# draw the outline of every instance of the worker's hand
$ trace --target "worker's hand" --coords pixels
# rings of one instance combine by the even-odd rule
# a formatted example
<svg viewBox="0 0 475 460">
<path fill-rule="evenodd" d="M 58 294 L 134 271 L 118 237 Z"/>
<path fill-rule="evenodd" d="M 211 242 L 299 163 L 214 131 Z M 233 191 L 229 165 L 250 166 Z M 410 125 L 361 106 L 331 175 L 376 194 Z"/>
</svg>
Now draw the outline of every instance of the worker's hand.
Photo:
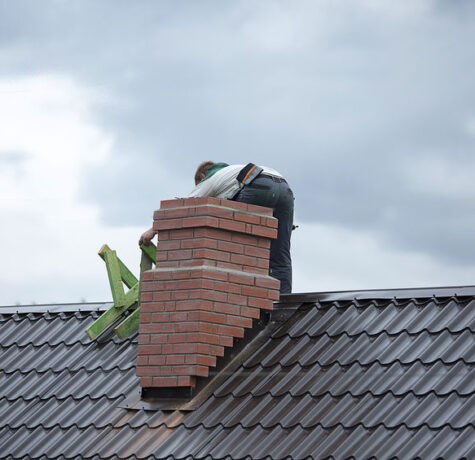
<svg viewBox="0 0 475 460">
<path fill-rule="evenodd" d="M 152 240 L 153 239 L 155 235 L 155 231 L 151 227 L 150 229 L 144 232 L 141 236 L 138 243 L 140 245 L 139 246 L 143 244 L 146 246 L 150 245 Z"/>
</svg>

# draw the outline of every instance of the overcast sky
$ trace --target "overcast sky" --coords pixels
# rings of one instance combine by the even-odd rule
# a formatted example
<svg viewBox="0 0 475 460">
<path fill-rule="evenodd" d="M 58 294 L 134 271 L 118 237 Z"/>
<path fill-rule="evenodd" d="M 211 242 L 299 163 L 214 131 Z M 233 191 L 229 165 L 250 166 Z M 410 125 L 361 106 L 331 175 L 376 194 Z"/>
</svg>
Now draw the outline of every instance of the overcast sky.
<svg viewBox="0 0 475 460">
<path fill-rule="evenodd" d="M 60 0 L 0 1 L 0 305 L 111 300 L 105 265 L 96 252 L 107 242 L 137 275 L 139 262 L 138 237 L 150 225 L 161 200 L 185 195 L 192 189 L 195 167 L 202 160 L 263 164 L 275 168 L 285 176 L 295 192 L 297 229 L 293 235 L 294 292 L 475 284 L 475 2 L 459 0 L 181 1 Z"/>
</svg>

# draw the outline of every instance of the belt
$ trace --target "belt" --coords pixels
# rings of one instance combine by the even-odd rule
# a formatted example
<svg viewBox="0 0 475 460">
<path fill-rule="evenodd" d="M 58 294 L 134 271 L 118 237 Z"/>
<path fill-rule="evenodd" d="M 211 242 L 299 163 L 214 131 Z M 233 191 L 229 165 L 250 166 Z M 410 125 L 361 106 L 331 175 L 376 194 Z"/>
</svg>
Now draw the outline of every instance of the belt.
<svg viewBox="0 0 475 460">
<path fill-rule="evenodd" d="M 258 177 L 260 177 L 269 178 L 275 182 L 280 183 L 285 182 L 283 183 L 287 183 L 287 181 L 282 177 L 280 177 L 268 174 L 261 173 Z"/>
</svg>

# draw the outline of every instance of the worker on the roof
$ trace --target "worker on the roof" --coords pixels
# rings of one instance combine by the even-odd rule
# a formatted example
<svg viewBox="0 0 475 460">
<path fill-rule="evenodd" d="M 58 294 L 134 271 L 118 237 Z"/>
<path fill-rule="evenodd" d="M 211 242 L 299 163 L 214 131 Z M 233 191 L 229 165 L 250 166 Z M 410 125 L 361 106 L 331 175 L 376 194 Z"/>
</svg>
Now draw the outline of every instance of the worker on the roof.
<svg viewBox="0 0 475 460">
<path fill-rule="evenodd" d="M 278 234 L 277 239 L 271 241 L 269 274 L 281 282 L 280 293 L 291 293 L 292 287 L 292 271 L 290 249 L 290 239 L 293 226 L 294 200 L 293 193 L 286 181 L 280 173 L 268 167 L 261 167 L 251 164 L 245 165 L 229 165 L 225 163 L 215 163 L 211 161 L 204 161 L 198 167 L 195 174 L 195 187 L 189 196 L 194 197 L 208 196 L 233 200 L 272 208 L 274 217 L 278 219 Z M 155 233 L 153 229 L 149 229 L 140 237 L 139 244 L 149 244 Z"/>
</svg>

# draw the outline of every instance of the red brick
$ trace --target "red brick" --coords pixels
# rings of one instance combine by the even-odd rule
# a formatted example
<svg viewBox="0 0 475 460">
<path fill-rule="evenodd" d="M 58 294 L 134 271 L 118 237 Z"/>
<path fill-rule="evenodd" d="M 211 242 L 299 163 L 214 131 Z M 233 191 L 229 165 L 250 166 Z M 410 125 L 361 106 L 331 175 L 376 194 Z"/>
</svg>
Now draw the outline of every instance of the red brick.
<svg viewBox="0 0 475 460">
<path fill-rule="evenodd" d="M 255 205 L 248 204 L 248 210 L 249 212 L 253 212 L 269 216 L 272 216 L 273 212 L 272 208 L 271 208 Z"/>
<path fill-rule="evenodd" d="M 218 345 L 220 342 L 220 337 L 219 335 L 201 332 L 197 332 L 199 333 L 191 333 L 187 334 L 187 339 L 190 343 L 192 342 L 196 342 L 214 345 Z"/>
<path fill-rule="evenodd" d="M 219 219 L 219 228 L 231 231 L 240 232 L 245 232 L 246 228 L 244 223 L 231 220 L 223 219 Z"/>
<path fill-rule="evenodd" d="M 254 297 L 250 297 L 248 300 L 248 306 L 256 307 L 258 308 L 272 310 L 273 308 L 273 302 L 272 300 Z"/>
<path fill-rule="evenodd" d="M 203 280 L 199 279 L 184 279 L 186 280 L 181 280 L 176 283 L 176 289 L 179 290 L 187 290 L 198 289 L 202 287 L 203 285 Z"/>
<path fill-rule="evenodd" d="M 217 267 L 222 268 L 229 270 L 233 270 L 242 271 L 243 267 L 242 265 L 234 263 L 231 263 L 219 261 L 215 263 Z"/>
<path fill-rule="evenodd" d="M 142 283 L 141 291 L 144 292 L 155 291 L 159 289 L 159 282 L 157 281 L 150 281 L 152 282 L 148 282 Z"/>
<path fill-rule="evenodd" d="M 149 323 L 151 320 L 151 314 L 149 313 L 145 313 L 141 311 L 139 315 L 139 321 L 141 324 L 144 323 Z"/>
<path fill-rule="evenodd" d="M 170 239 L 170 232 L 165 230 L 158 232 L 158 241 L 161 242 L 165 241 Z"/>
<path fill-rule="evenodd" d="M 167 268 L 173 268 L 171 269 L 178 268 L 180 265 L 180 261 L 158 261 L 157 266 L 162 269 Z"/>
<path fill-rule="evenodd" d="M 176 301 L 176 311 L 189 311 L 198 310 L 211 311 L 213 308 L 213 302 L 206 300 L 185 300 L 181 301 Z"/>
<path fill-rule="evenodd" d="M 228 324 L 232 326 L 236 326 L 248 328 L 252 327 L 252 319 L 238 316 L 227 315 L 227 324 Z"/>
<path fill-rule="evenodd" d="M 171 322 L 176 322 L 185 321 L 189 318 L 188 317 L 186 312 L 171 312 L 173 313 L 169 313 L 169 318 Z"/>
<path fill-rule="evenodd" d="M 243 213 L 235 212 L 234 215 L 234 219 L 238 221 L 254 224 L 260 224 L 261 222 L 261 218 L 259 215 L 247 213 Z"/>
<path fill-rule="evenodd" d="M 196 215 L 199 216 L 206 215 L 216 217 L 222 217 L 230 219 L 234 219 L 233 218 L 234 211 L 231 209 L 226 207 L 209 205 L 203 205 L 195 208 Z"/>
<path fill-rule="evenodd" d="M 170 238 L 174 240 L 178 239 L 179 240 L 193 238 L 193 229 L 185 228 L 184 229 L 180 229 L 174 230 L 170 233 Z M 159 242 L 160 240 L 160 233 L 159 235 Z"/>
<path fill-rule="evenodd" d="M 230 293 L 239 294 L 241 293 L 241 288 L 242 286 L 238 284 L 233 284 L 230 282 L 225 282 L 215 281 L 213 286 L 216 291 L 226 292 Z"/>
<path fill-rule="evenodd" d="M 139 377 L 144 377 L 149 376 L 147 377 L 152 377 L 157 375 L 158 371 L 157 367 L 138 367 L 136 370 L 136 375 Z"/>
<path fill-rule="evenodd" d="M 167 365 L 171 365 L 184 364 L 185 362 L 185 355 L 167 355 L 166 358 L 166 363 Z"/>
<path fill-rule="evenodd" d="M 168 322 L 170 318 L 169 313 L 165 312 L 162 312 L 158 313 L 152 313 L 151 316 L 151 321 L 152 323 L 161 322 Z"/>
<path fill-rule="evenodd" d="M 162 200 L 160 204 L 160 207 L 161 209 L 166 208 L 170 208 L 179 207 L 184 205 L 184 199 L 175 199 L 171 200 Z"/>
<path fill-rule="evenodd" d="M 196 380 L 194 376 L 179 376 L 178 379 L 177 386 L 183 387 L 184 386 L 195 387 L 196 385 Z"/>
<path fill-rule="evenodd" d="M 197 206 L 210 204 L 211 205 L 216 205 L 218 206 L 222 204 L 220 199 L 213 197 L 193 197 L 191 198 L 187 198 L 183 200 L 183 205 L 196 207 Z"/>
<path fill-rule="evenodd" d="M 214 306 L 214 310 L 215 312 L 228 314 L 239 315 L 240 313 L 240 308 L 238 305 L 226 303 L 215 303 Z"/>
<path fill-rule="evenodd" d="M 268 290 L 267 293 L 267 297 L 270 299 L 277 301 L 280 299 L 280 292 L 277 290 Z"/>
<path fill-rule="evenodd" d="M 154 278 L 154 271 L 152 270 L 148 270 L 150 271 L 144 271 L 146 272 L 142 273 L 142 281 L 152 281 Z"/>
<path fill-rule="evenodd" d="M 177 229 L 181 229 L 183 226 L 183 220 L 181 219 L 168 219 L 164 220 L 158 220 L 154 221 L 153 225 L 153 229 L 156 231 L 167 230 Z"/>
<path fill-rule="evenodd" d="M 193 217 L 183 218 L 183 222 L 181 223 L 183 228 L 198 227 L 218 227 L 219 219 L 215 217 L 209 216 L 200 216 L 198 217 Z"/>
<path fill-rule="evenodd" d="M 261 217 L 261 225 L 277 229 L 278 227 L 278 221 L 276 218 L 272 217 Z"/>
<path fill-rule="evenodd" d="M 194 343 L 176 343 L 178 344 L 174 344 L 172 349 L 174 353 L 181 354 L 185 354 L 190 353 L 190 354 L 199 352 L 198 351 L 198 344 Z"/>
<path fill-rule="evenodd" d="M 142 355 L 137 357 L 137 366 L 143 366 L 148 365 L 148 360 L 149 356 L 145 355 Z"/>
<path fill-rule="evenodd" d="M 251 275 L 242 274 L 234 273 L 230 273 L 229 276 L 229 282 L 238 284 L 245 285 L 253 286 L 255 283 L 255 277 Z"/>
<path fill-rule="evenodd" d="M 247 286 L 243 286 L 242 290 L 242 294 L 245 295 L 255 297 L 267 298 L 267 289 L 258 287 Z"/>
<path fill-rule="evenodd" d="M 153 377 L 153 382 L 152 386 L 157 387 L 174 387 L 178 386 L 178 381 L 177 377 Z"/>
<path fill-rule="evenodd" d="M 169 302 L 165 302 L 164 305 L 164 310 L 167 311 L 175 311 L 177 310 L 176 303 L 175 301 L 171 301 Z"/>
<path fill-rule="evenodd" d="M 157 375 L 163 376 L 167 376 L 172 375 L 172 366 L 157 366 Z"/>
<path fill-rule="evenodd" d="M 246 210 L 248 209 L 248 205 L 246 203 L 229 200 L 224 200 L 222 201 L 226 201 L 226 205 L 235 209 Z M 229 201 L 229 205 L 228 203 Z"/>
<path fill-rule="evenodd" d="M 274 289 L 279 290 L 280 288 L 280 281 L 274 278 L 270 277 L 256 277 L 256 286 L 262 287 L 270 289 Z"/>
<path fill-rule="evenodd" d="M 230 260 L 230 254 L 226 252 L 210 249 L 202 248 L 198 248 L 200 249 L 194 249 L 193 252 L 193 258 L 201 258 L 206 259 L 217 260 L 227 262 Z"/>
<path fill-rule="evenodd" d="M 171 300 L 171 298 L 170 291 L 159 291 L 153 293 L 153 301 L 158 302 L 163 301 L 167 301 Z"/>
<path fill-rule="evenodd" d="M 224 356 L 224 346 L 212 345 L 210 345 L 210 354 L 214 355 L 215 356 Z"/>
<path fill-rule="evenodd" d="M 222 335 L 220 335 L 220 345 L 223 346 L 228 347 L 232 347 L 233 345 L 233 337 Z"/>
<path fill-rule="evenodd" d="M 153 333 L 174 332 L 174 324 L 166 322 L 167 323 L 156 323 L 140 324 L 139 327 L 139 334 L 144 333 Z"/>
<path fill-rule="evenodd" d="M 216 366 L 216 358 L 215 356 L 203 355 L 186 355 L 186 358 L 185 363 L 188 364 L 197 364 L 207 366 L 212 366 L 212 367 Z"/>
<path fill-rule="evenodd" d="M 210 269 L 202 269 L 199 271 L 199 275 L 203 278 L 211 279 L 221 281 L 227 281 L 228 279 L 228 273 L 221 271 Z"/>
<path fill-rule="evenodd" d="M 154 220 L 158 220 L 175 218 L 186 217 L 189 215 L 190 209 L 191 208 L 182 207 L 178 208 L 171 208 L 161 209 L 155 212 L 154 215 Z"/>
<path fill-rule="evenodd" d="M 253 225 L 252 228 L 252 233 L 253 235 L 262 236 L 267 238 L 276 239 L 277 237 L 277 229 L 270 228 L 258 225 Z"/>
<path fill-rule="evenodd" d="M 198 332 L 196 331 L 205 332 L 211 332 L 212 329 L 211 329 L 210 325 L 204 322 L 192 321 L 188 321 L 190 322 L 183 322 L 177 323 L 173 326 L 175 326 L 175 332 L 179 333 L 188 332 Z"/>
<path fill-rule="evenodd" d="M 239 243 L 235 243 L 224 241 L 219 241 L 218 244 L 218 249 L 222 251 L 225 251 L 233 253 L 242 254 L 244 253 L 245 246 L 243 244 Z"/>
<path fill-rule="evenodd" d="M 233 263 L 240 264 L 244 265 L 255 266 L 257 261 L 255 257 L 253 257 L 237 254 L 231 254 L 231 262 Z"/>
<path fill-rule="evenodd" d="M 155 271 L 155 279 L 158 280 L 168 280 L 172 279 L 172 272 L 168 271 L 159 270 Z"/>
<path fill-rule="evenodd" d="M 197 239 L 183 240 L 181 242 L 181 247 L 185 249 L 204 248 L 212 249 L 216 249 L 218 246 L 218 241 L 214 239 L 206 238 L 195 238 Z"/>
<path fill-rule="evenodd" d="M 162 354 L 172 354 L 174 352 L 173 349 L 173 345 L 172 345 L 168 343 L 162 345 Z"/>
<path fill-rule="evenodd" d="M 142 387 L 147 388 L 152 387 L 152 378 L 150 377 L 141 377 L 140 379 L 140 383 Z"/>
<path fill-rule="evenodd" d="M 248 266 L 243 266 L 243 270 L 244 272 L 255 273 L 260 274 L 267 275 L 269 271 L 268 269 L 256 267 Z"/>
<path fill-rule="evenodd" d="M 246 245 L 255 246 L 259 245 L 258 244 L 258 240 L 259 240 L 256 236 L 247 234 L 234 233 L 236 234 L 232 234 L 232 241 L 238 243 Z"/>
<path fill-rule="evenodd" d="M 192 375 L 206 377 L 209 375 L 209 369 L 207 366 L 195 365 L 185 365 L 181 366 L 174 366 L 172 369 L 173 374 L 178 376 L 181 375 Z"/>
<path fill-rule="evenodd" d="M 192 256 L 192 250 L 190 249 L 181 249 L 179 250 L 173 250 L 167 251 L 168 260 L 179 260 L 190 259 Z"/>
<path fill-rule="evenodd" d="M 150 343 L 153 344 L 163 344 L 167 343 L 167 339 L 168 335 L 166 334 L 154 334 L 150 336 Z"/>
<path fill-rule="evenodd" d="M 200 322 L 201 321 L 209 322 L 211 323 L 226 324 L 226 315 L 218 313 L 210 312 L 198 312 Z"/>
<path fill-rule="evenodd" d="M 153 355 L 148 357 L 150 366 L 151 365 L 164 365 L 166 362 L 166 357 L 165 355 L 161 355 L 157 356 Z"/>
<path fill-rule="evenodd" d="M 144 292 L 142 293 L 141 294 L 141 302 L 145 302 L 152 301 L 153 299 L 153 292 Z"/>
<path fill-rule="evenodd" d="M 236 337 L 242 338 L 244 335 L 244 329 L 241 327 L 237 327 L 225 325 L 214 325 L 214 332 L 218 334 L 226 335 Z"/>
<path fill-rule="evenodd" d="M 261 248 L 253 246 L 245 246 L 244 254 L 248 256 L 252 256 L 269 259 L 270 254 L 270 250 L 269 250 L 265 248 Z"/>
<path fill-rule="evenodd" d="M 242 295 L 228 294 L 228 302 L 232 304 L 239 305 L 247 305 L 247 297 Z"/>
<path fill-rule="evenodd" d="M 215 291 L 211 290 L 199 290 L 198 294 L 200 298 L 217 302 L 226 302 L 227 300 L 227 294 L 224 292 Z"/>
<path fill-rule="evenodd" d="M 194 291 L 185 290 L 183 291 L 175 291 L 171 293 L 173 301 L 174 300 L 186 300 L 190 298 L 190 294 Z"/>
<path fill-rule="evenodd" d="M 150 342 L 150 335 L 146 334 L 140 334 L 138 337 L 138 344 L 149 344 Z"/>
<path fill-rule="evenodd" d="M 192 258 L 194 259 L 180 261 L 178 266 L 190 268 L 209 266 L 215 266 L 216 262 L 212 260 L 206 259 L 196 259 Z"/>
<path fill-rule="evenodd" d="M 242 308 L 241 306 L 241 315 L 244 316 L 253 318 L 258 319 L 260 316 L 260 310 L 259 308 L 247 307 L 243 306 Z"/>
<path fill-rule="evenodd" d="M 256 263 L 257 267 L 269 270 L 269 259 L 266 259 L 258 258 Z"/>
<path fill-rule="evenodd" d="M 259 238 L 258 242 L 258 246 L 264 248 L 270 248 L 271 244 L 271 243 L 270 239 L 264 238 Z"/>
<path fill-rule="evenodd" d="M 194 238 L 208 238 L 216 240 L 225 241 L 231 241 L 231 235 L 227 231 L 214 228 L 202 227 L 204 228 L 194 228 Z"/>
</svg>

